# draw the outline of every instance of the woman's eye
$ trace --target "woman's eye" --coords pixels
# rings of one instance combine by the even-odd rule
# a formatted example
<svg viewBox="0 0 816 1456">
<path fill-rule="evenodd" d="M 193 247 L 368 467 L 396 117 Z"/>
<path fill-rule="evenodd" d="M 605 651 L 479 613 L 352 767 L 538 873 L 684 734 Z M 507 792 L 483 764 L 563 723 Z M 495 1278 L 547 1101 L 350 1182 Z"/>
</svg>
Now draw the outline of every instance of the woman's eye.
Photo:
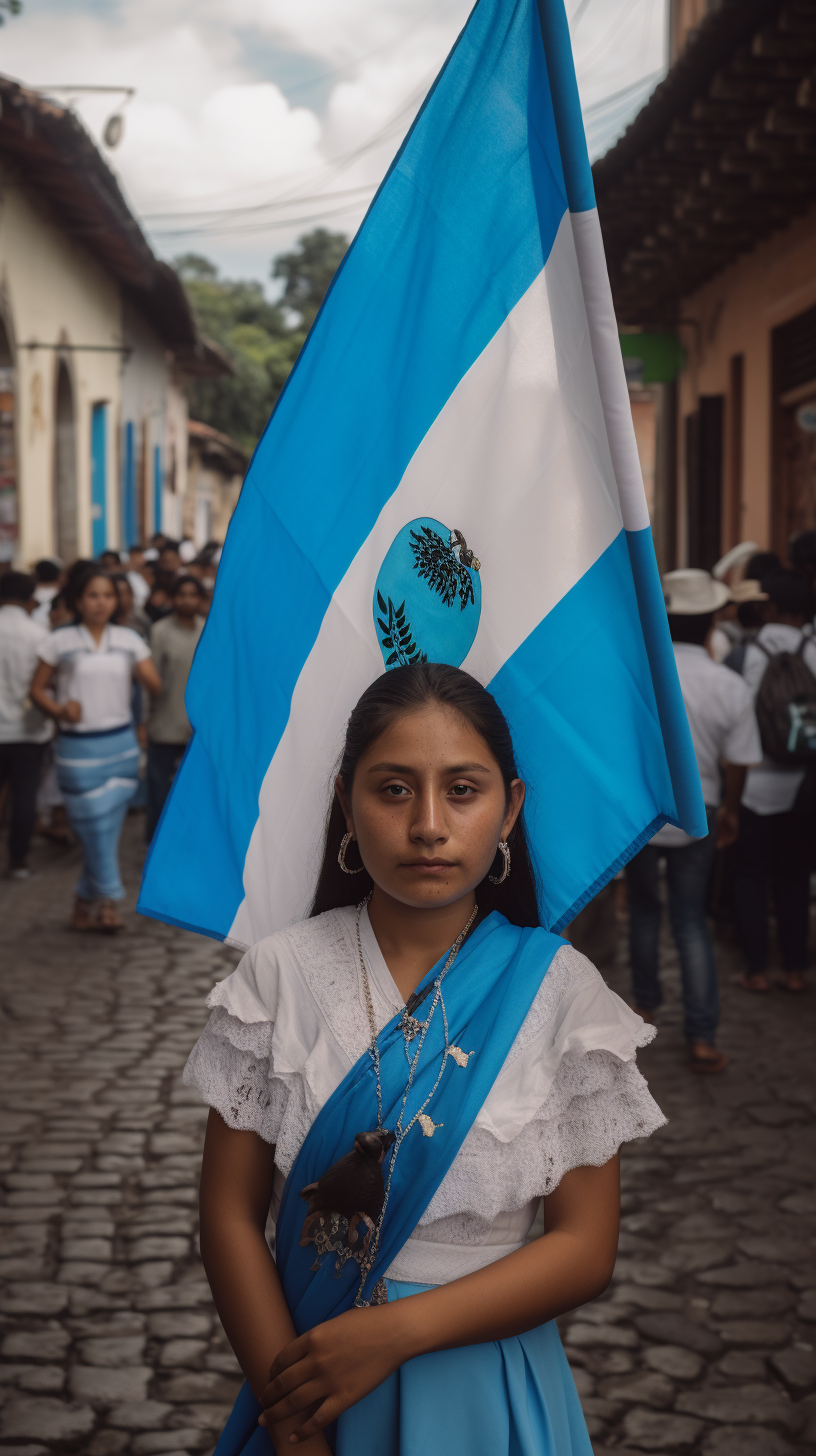
<svg viewBox="0 0 816 1456">
<path fill-rule="evenodd" d="M 390 784 L 386 786 L 386 793 L 393 797 L 401 797 L 408 793 L 407 789 L 404 785 L 396 784 Z"/>
<path fill-rule="evenodd" d="M 458 797 L 464 797 L 468 795 L 472 792 L 471 786 L 464 784 L 457 784 L 452 787 L 451 792 Z"/>
</svg>

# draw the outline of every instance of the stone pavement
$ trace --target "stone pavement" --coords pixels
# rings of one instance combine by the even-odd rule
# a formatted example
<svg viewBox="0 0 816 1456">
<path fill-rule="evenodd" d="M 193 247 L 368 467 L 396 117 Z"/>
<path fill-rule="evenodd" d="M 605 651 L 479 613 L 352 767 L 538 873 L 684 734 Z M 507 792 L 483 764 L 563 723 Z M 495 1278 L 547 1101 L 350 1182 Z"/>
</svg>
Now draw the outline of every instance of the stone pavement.
<svg viewBox="0 0 816 1456">
<path fill-rule="evenodd" d="M 118 939 L 73 936 L 64 929 L 78 856 L 41 844 L 35 853 L 40 874 L 25 884 L 0 884 L 2 1035 L 0 1042 L 0 1156 L 5 1189 L 0 1266 L 0 1456 L 107 1456 L 210 1452 L 240 1382 L 236 1366 L 212 1308 L 196 1249 L 196 1186 L 205 1113 L 179 1080 L 184 1060 L 206 1016 L 203 997 L 238 959 L 215 943 L 131 915 Z M 616 1275 L 609 1293 L 561 1324 L 597 1451 L 678 1452 L 683 1456 L 786 1456 L 816 1447 L 816 1221 L 813 1051 L 816 998 L 748 997 L 729 984 L 736 958 L 723 949 L 724 1042 L 733 1066 L 721 1079 L 696 1079 L 685 1069 L 680 1035 L 676 967 L 667 953 L 668 1001 L 658 1042 L 641 1059 L 652 1088 L 671 1120 L 666 1130 L 624 1154 L 624 1223 Z M 141 820 L 130 819 L 124 836 L 127 879 L 136 891 Z M 617 989 L 626 990 L 623 961 L 607 973 Z"/>
</svg>

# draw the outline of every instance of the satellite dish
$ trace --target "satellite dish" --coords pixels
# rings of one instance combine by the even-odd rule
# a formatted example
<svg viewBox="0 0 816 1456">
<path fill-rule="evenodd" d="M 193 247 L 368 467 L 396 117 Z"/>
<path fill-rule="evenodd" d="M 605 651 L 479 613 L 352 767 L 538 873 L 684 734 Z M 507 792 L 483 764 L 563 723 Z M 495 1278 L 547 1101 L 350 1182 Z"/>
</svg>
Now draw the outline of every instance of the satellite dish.
<svg viewBox="0 0 816 1456">
<path fill-rule="evenodd" d="M 113 149 L 118 146 L 124 133 L 124 116 L 120 113 L 114 113 L 108 120 L 105 125 L 103 132 L 103 139 L 105 144 L 109 149 Z"/>
</svg>

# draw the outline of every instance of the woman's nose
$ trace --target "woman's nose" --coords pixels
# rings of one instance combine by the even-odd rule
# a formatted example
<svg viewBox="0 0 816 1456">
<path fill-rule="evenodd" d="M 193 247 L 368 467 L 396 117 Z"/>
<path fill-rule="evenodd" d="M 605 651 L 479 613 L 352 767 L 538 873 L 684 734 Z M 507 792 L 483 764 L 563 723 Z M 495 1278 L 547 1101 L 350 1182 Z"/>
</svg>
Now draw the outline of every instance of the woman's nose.
<svg viewBox="0 0 816 1456">
<path fill-rule="evenodd" d="M 416 802 L 416 812 L 411 828 L 411 839 L 423 842 L 437 842 L 447 836 L 443 810 L 435 795 L 429 792 L 419 796 Z"/>
</svg>

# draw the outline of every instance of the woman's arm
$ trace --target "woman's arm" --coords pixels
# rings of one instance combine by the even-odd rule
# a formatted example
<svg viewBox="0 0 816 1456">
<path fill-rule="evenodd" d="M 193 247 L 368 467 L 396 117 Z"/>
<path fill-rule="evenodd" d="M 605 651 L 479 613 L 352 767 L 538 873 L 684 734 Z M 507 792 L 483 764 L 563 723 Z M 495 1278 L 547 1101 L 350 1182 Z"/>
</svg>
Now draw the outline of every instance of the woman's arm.
<svg viewBox="0 0 816 1456">
<path fill-rule="evenodd" d="M 269 1378 L 270 1367 L 281 1350 L 295 1338 L 295 1332 L 265 1235 L 266 1221 L 272 1195 L 274 1150 L 254 1133 L 229 1129 L 216 1112 L 209 1112 L 200 1185 L 200 1238 L 202 1259 L 221 1321 L 232 1347 L 253 1391 L 259 1397 Z M 301 1418 L 270 1424 L 270 1434 L 279 1451 L 286 1450 L 289 1435 Z M 304 1447 L 311 1456 L 330 1456 L 324 1437 L 317 1436 Z"/>
<path fill-rule="evenodd" d="M 134 670 L 134 676 L 154 699 L 162 693 L 162 682 L 152 659 L 147 658 L 135 665 Z"/>
<path fill-rule="evenodd" d="M 293 1421 L 297 1440 L 305 1440 L 377 1386 L 405 1361 L 430 1351 L 508 1338 L 535 1327 L 601 1294 L 611 1279 L 617 1249 L 620 1201 L 618 1155 L 600 1168 L 583 1167 L 570 1171 L 545 1202 L 545 1236 L 471 1275 L 410 1298 L 367 1309 L 353 1309 L 297 1338 L 281 1352 L 271 1369 L 271 1380 L 261 1396 L 268 1422 L 299 1416 L 302 1424 Z M 302 1413 L 317 1404 L 315 1412 L 303 1422 Z"/>
<path fill-rule="evenodd" d="M 81 720 L 81 706 L 76 700 L 69 700 L 64 703 L 58 703 L 49 690 L 56 670 L 53 665 L 40 661 L 37 666 L 30 690 L 30 696 L 33 703 L 49 716 L 58 721 L 76 723 Z"/>
</svg>

